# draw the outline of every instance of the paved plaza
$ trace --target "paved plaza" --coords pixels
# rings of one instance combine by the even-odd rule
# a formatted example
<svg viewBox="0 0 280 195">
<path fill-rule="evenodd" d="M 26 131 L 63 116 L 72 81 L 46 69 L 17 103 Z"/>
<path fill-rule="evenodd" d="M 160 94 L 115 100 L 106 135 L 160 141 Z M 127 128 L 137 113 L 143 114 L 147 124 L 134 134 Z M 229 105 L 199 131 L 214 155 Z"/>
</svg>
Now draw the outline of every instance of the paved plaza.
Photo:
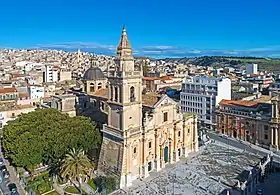
<svg viewBox="0 0 280 195">
<path fill-rule="evenodd" d="M 225 188 L 229 188 L 236 184 L 238 176 L 243 170 L 248 170 L 259 162 L 260 156 L 250 154 L 245 151 L 236 149 L 235 148 L 218 143 L 216 144 L 211 144 L 200 150 L 199 153 L 190 156 L 173 165 L 167 165 L 166 169 L 159 172 L 152 172 L 149 178 L 147 178 L 143 181 L 135 181 L 132 187 L 128 189 L 120 190 L 113 195 L 129 194 L 130 195 L 156 195 L 160 194 L 165 195 L 165 194 L 188 195 L 219 195 Z"/>
</svg>

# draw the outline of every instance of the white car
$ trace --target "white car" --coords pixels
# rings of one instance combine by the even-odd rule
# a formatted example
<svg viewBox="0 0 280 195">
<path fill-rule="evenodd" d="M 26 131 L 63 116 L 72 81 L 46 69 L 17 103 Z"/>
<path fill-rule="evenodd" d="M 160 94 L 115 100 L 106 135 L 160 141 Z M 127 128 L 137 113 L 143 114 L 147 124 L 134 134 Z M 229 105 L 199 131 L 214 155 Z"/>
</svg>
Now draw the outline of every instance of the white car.
<svg viewBox="0 0 280 195">
<path fill-rule="evenodd" d="M 226 139 L 230 137 L 229 136 L 225 134 L 222 134 L 219 136 Z"/>
</svg>

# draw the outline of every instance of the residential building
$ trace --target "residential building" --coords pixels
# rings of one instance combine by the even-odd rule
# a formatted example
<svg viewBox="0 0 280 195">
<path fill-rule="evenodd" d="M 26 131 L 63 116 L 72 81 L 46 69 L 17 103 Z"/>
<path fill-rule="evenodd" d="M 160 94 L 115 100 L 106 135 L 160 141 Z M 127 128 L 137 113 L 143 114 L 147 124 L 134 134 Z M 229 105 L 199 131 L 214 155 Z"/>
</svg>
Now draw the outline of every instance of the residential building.
<svg viewBox="0 0 280 195">
<path fill-rule="evenodd" d="M 32 104 L 22 105 L 18 105 L 14 102 L 10 102 L 8 103 L 0 104 L 0 129 L 2 129 L 4 125 L 6 125 L 8 121 L 14 120 L 15 118 L 24 113 L 26 113 L 34 111 L 37 107 Z M 1 133 L 2 135 L 2 132 Z"/>
<path fill-rule="evenodd" d="M 94 102 L 95 98 L 102 97 L 104 102 L 108 107 L 106 124 L 102 127 L 103 138 L 98 167 L 98 172 L 115 177 L 120 188 L 127 187 L 132 185 L 132 181 L 138 178 L 144 178 L 148 177 L 151 171 L 158 171 L 164 168 L 168 163 L 172 164 L 180 160 L 181 157 L 187 156 L 190 152 L 194 152 L 198 150 L 197 125 L 197 118 L 193 115 L 187 114 L 183 115 L 180 111 L 178 104 L 166 95 L 150 94 L 142 94 L 142 79 L 143 79 L 141 66 L 135 66 L 132 51 L 127 35 L 125 27 L 121 36 L 120 42 L 117 48 L 116 65 L 114 70 L 109 69 L 106 81 L 108 85 L 94 91 L 89 89 L 92 103 L 98 106 L 103 106 Z M 95 74 L 100 71 L 95 70 L 89 72 L 87 76 L 91 79 L 89 84 L 98 80 L 103 79 L 101 74 Z"/>
<path fill-rule="evenodd" d="M 231 80 L 227 78 L 220 78 L 204 76 L 195 76 L 191 77 L 185 79 L 182 84 L 182 90 L 180 94 L 180 99 L 181 111 L 186 112 L 193 113 L 199 116 L 199 120 L 201 125 L 211 129 L 213 128 L 216 122 L 215 115 L 215 110 L 219 103 L 222 99 L 226 99 L 231 100 Z"/>
<path fill-rule="evenodd" d="M 243 101 L 225 100 L 220 101 L 220 106 L 217 112 L 217 129 L 220 133 L 228 135 L 238 139 L 250 142 L 264 146 L 269 148 L 271 143 L 270 134 L 271 109 L 271 104 L 261 103 L 254 101 Z"/>
<path fill-rule="evenodd" d="M 70 71 L 64 70 L 60 70 L 59 75 L 59 81 L 67 81 L 72 80 L 72 72 Z"/>
<path fill-rule="evenodd" d="M 45 66 L 44 77 L 44 82 L 57 82 L 59 80 L 58 69 L 52 66 L 48 65 Z"/>
<path fill-rule="evenodd" d="M 161 77 L 143 77 L 143 86 L 147 91 L 154 92 L 158 92 L 164 89 L 169 88 L 179 88 L 181 87 L 181 83 L 183 79 L 181 78 L 176 77 L 172 76 L 163 76 Z"/>
<path fill-rule="evenodd" d="M 12 88 L 4 88 L 0 89 L 0 101 L 7 101 L 16 100 L 19 96 L 19 94 L 16 88 L 14 87 L 10 87 Z"/>
<path fill-rule="evenodd" d="M 55 95 L 51 97 L 51 108 L 57 109 L 59 111 L 63 113 L 67 114 L 72 117 L 75 116 L 76 116 L 76 96 L 72 94 L 64 94 L 62 95 Z"/>
<path fill-rule="evenodd" d="M 45 91 L 43 86 L 35 85 L 30 85 L 28 86 L 28 90 L 29 98 L 32 99 L 40 99 L 45 97 Z"/>
<path fill-rule="evenodd" d="M 258 64 L 247 64 L 246 69 L 246 74 L 258 74 Z"/>
</svg>

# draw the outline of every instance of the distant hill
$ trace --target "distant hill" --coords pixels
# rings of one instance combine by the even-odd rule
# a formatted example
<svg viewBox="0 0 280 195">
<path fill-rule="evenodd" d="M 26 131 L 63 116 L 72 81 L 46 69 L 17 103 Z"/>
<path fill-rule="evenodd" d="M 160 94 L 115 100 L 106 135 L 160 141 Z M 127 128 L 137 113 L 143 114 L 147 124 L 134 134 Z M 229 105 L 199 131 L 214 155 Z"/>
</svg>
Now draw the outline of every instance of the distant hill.
<svg viewBox="0 0 280 195">
<path fill-rule="evenodd" d="M 255 63 L 259 65 L 259 70 L 262 71 L 267 71 L 271 72 L 280 73 L 280 59 L 276 58 L 269 58 L 249 57 L 240 57 L 220 56 L 201 56 L 203 57 L 189 58 L 171 58 L 161 59 L 167 62 L 174 63 L 182 63 L 198 65 L 203 66 L 226 67 L 224 66 L 243 67 L 249 63 Z"/>
</svg>

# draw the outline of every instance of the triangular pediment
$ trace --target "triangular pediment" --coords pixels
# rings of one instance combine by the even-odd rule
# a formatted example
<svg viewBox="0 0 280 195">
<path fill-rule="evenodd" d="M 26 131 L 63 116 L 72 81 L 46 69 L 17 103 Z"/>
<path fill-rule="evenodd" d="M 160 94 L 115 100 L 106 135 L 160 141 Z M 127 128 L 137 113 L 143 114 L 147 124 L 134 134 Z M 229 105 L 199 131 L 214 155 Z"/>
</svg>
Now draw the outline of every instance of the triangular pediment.
<svg viewBox="0 0 280 195">
<path fill-rule="evenodd" d="M 163 95 L 159 100 L 153 107 L 156 108 L 162 106 L 170 104 L 169 105 L 171 104 L 176 105 L 177 105 L 177 102 L 176 102 L 172 99 L 166 95 Z"/>
</svg>

